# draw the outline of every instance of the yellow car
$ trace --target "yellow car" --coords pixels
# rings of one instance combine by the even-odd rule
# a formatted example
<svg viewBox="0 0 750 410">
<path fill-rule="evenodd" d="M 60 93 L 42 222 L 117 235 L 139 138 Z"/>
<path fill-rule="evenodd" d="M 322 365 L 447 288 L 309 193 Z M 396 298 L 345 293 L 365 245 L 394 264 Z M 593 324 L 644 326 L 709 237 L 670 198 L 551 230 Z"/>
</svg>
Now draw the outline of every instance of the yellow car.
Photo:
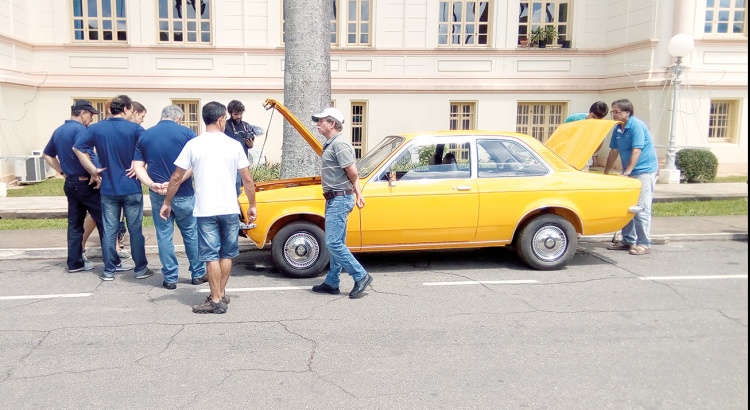
<svg viewBox="0 0 750 410">
<path fill-rule="evenodd" d="M 366 205 L 363 209 L 354 208 L 348 220 L 347 245 L 353 252 L 368 252 L 513 246 L 522 260 L 532 268 L 543 270 L 562 269 L 575 254 L 579 236 L 619 231 L 640 210 L 637 206 L 641 183 L 635 179 L 582 172 L 588 160 L 617 122 L 608 120 L 585 120 L 561 125 L 545 145 L 529 136 L 512 132 L 484 131 L 441 131 L 388 136 L 356 163 Z M 329 259 L 324 236 L 324 207 L 320 176 L 257 183 L 256 191 L 257 219 L 250 229 L 243 231 L 260 249 L 270 244 L 274 262 L 283 274 L 292 277 L 313 277 L 324 271 Z M 269 99 L 266 105 L 279 111 L 302 135 L 320 156 L 321 144 L 282 104 Z M 245 221 L 248 203 L 243 193 L 239 199 Z"/>
</svg>

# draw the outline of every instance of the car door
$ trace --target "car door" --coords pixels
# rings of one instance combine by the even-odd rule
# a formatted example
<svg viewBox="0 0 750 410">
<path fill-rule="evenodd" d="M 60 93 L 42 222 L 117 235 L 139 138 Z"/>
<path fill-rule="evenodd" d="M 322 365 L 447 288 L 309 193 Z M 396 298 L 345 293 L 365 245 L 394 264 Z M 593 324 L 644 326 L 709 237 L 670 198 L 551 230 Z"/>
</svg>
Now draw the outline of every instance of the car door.
<svg viewBox="0 0 750 410">
<path fill-rule="evenodd" d="M 364 186 L 363 193 L 367 202 L 361 213 L 361 234 L 363 246 L 387 246 L 422 245 L 473 241 L 475 235 L 478 215 L 478 193 L 476 183 L 471 176 L 471 151 L 468 138 L 426 137 L 409 143 Z M 451 154 L 456 158 L 455 163 L 447 160 L 445 165 L 435 159 L 436 153 Z M 393 180 L 388 179 L 392 174 Z"/>
<path fill-rule="evenodd" d="M 477 138 L 477 185 L 480 192 L 479 199 L 479 214 L 476 240 L 481 241 L 507 243 L 511 240 L 517 224 L 527 211 L 530 205 L 540 197 L 550 183 L 550 171 L 546 164 L 526 145 L 512 138 L 487 138 Z"/>
</svg>

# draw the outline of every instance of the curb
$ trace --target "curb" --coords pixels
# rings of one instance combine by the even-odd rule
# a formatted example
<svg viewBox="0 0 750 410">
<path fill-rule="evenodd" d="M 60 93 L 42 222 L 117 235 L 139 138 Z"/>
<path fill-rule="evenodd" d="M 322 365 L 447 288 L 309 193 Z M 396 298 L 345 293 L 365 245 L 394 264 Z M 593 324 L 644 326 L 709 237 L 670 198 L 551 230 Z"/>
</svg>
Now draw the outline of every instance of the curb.
<svg viewBox="0 0 750 410">
<path fill-rule="evenodd" d="M 748 232 L 740 233 L 715 233 L 691 234 L 652 235 L 652 241 L 654 245 L 663 245 L 673 242 L 723 241 L 748 241 Z M 46 259 L 67 259 L 67 248 L 30 248 L 26 249 L 16 248 L 0 249 L 0 260 Z M 607 243 L 612 241 L 613 234 L 607 234 L 605 235 L 583 236 L 579 238 L 579 243 Z M 254 252 L 263 250 L 258 248 L 253 244 L 240 244 L 239 249 L 240 253 Z M 86 255 L 91 258 L 101 258 L 101 248 L 89 248 Z M 146 246 L 146 255 L 158 255 L 158 246 Z M 175 245 L 175 252 L 184 256 L 184 245 Z"/>
<path fill-rule="evenodd" d="M 735 194 L 728 194 L 724 195 L 720 194 L 706 195 L 694 194 L 683 196 L 676 195 L 674 196 L 654 198 L 652 202 L 655 203 L 670 203 L 679 202 L 702 201 L 726 200 L 739 199 L 746 199 L 749 197 L 747 195 Z"/>
<path fill-rule="evenodd" d="M 672 242 L 687 242 L 710 241 L 748 241 L 748 232 L 737 232 L 735 233 L 712 233 L 690 234 L 675 234 L 651 235 L 652 243 L 656 245 L 663 245 Z M 613 234 L 607 234 L 605 235 L 583 236 L 579 238 L 579 243 L 595 243 L 612 242 Z"/>
<path fill-rule="evenodd" d="M 63 248 L 16 248 L 0 249 L 0 260 L 46 259 L 67 259 L 67 247 Z M 87 258 L 101 259 L 101 248 L 87 248 Z M 239 253 L 251 252 L 260 250 L 253 244 L 239 244 Z M 146 255 L 154 255 L 158 256 L 158 246 L 151 245 L 145 247 Z M 185 256 L 184 245 L 175 245 L 175 253 L 181 256 Z"/>
</svg>

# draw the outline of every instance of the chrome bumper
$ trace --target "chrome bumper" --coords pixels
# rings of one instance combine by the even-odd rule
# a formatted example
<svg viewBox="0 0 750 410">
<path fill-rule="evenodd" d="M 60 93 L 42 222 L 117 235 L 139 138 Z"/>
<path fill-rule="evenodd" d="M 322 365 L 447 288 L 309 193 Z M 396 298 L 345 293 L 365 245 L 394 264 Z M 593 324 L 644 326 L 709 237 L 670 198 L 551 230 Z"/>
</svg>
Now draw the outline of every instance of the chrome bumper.
<svg viewBox="0 0 750 410">
<path fill-rule="evenodd" d="M 641 212 L 644 210 L 643 207 L 639 206 L 631 206 L 630 208 L 629 206 L 628 212 L 631 213 L 636 214 Z"/>
</svg>

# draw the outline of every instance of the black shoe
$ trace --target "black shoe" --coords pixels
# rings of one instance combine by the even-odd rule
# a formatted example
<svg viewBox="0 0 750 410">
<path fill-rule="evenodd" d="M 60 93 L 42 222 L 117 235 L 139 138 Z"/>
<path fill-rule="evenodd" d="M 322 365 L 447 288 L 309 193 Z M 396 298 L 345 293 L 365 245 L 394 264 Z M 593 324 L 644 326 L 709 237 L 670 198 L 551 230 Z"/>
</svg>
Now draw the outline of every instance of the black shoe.
<svg viewBox="0 0 750 410">
<path fill-rule="evenodd" d="M 165 288 L 169 290 L 174 290 L 177 288 L 177 284 L 175 283 L 169 283 L 165 281 L 164 281 L 162 285 Z"/>
<path fill-rule="evenodd" d="M 198 278 L 193 278 L 190 282 L 194 285 L 198 285 L 208 282 L 207 275 L 205 275 L 203 276 Z"/>
<path fill-rule="evenodd" d="M 349 295 L 350 298 L 358 298 L 364 296 L 364 292 L 367 287 L 372 281 L 373 277 L 368 274 L 366 274 L 365 278 L 355 283 L 353 288 Z"/>
<path fill-rule="evenodd" d="M 312 286 L 312 291 L 318 293 L 325 293 L 332 294 L 336 295 L 340 293 L 340 292 L 339 288 L 334 288 L 324 282 L 323 284 Z"/>
</svg>

